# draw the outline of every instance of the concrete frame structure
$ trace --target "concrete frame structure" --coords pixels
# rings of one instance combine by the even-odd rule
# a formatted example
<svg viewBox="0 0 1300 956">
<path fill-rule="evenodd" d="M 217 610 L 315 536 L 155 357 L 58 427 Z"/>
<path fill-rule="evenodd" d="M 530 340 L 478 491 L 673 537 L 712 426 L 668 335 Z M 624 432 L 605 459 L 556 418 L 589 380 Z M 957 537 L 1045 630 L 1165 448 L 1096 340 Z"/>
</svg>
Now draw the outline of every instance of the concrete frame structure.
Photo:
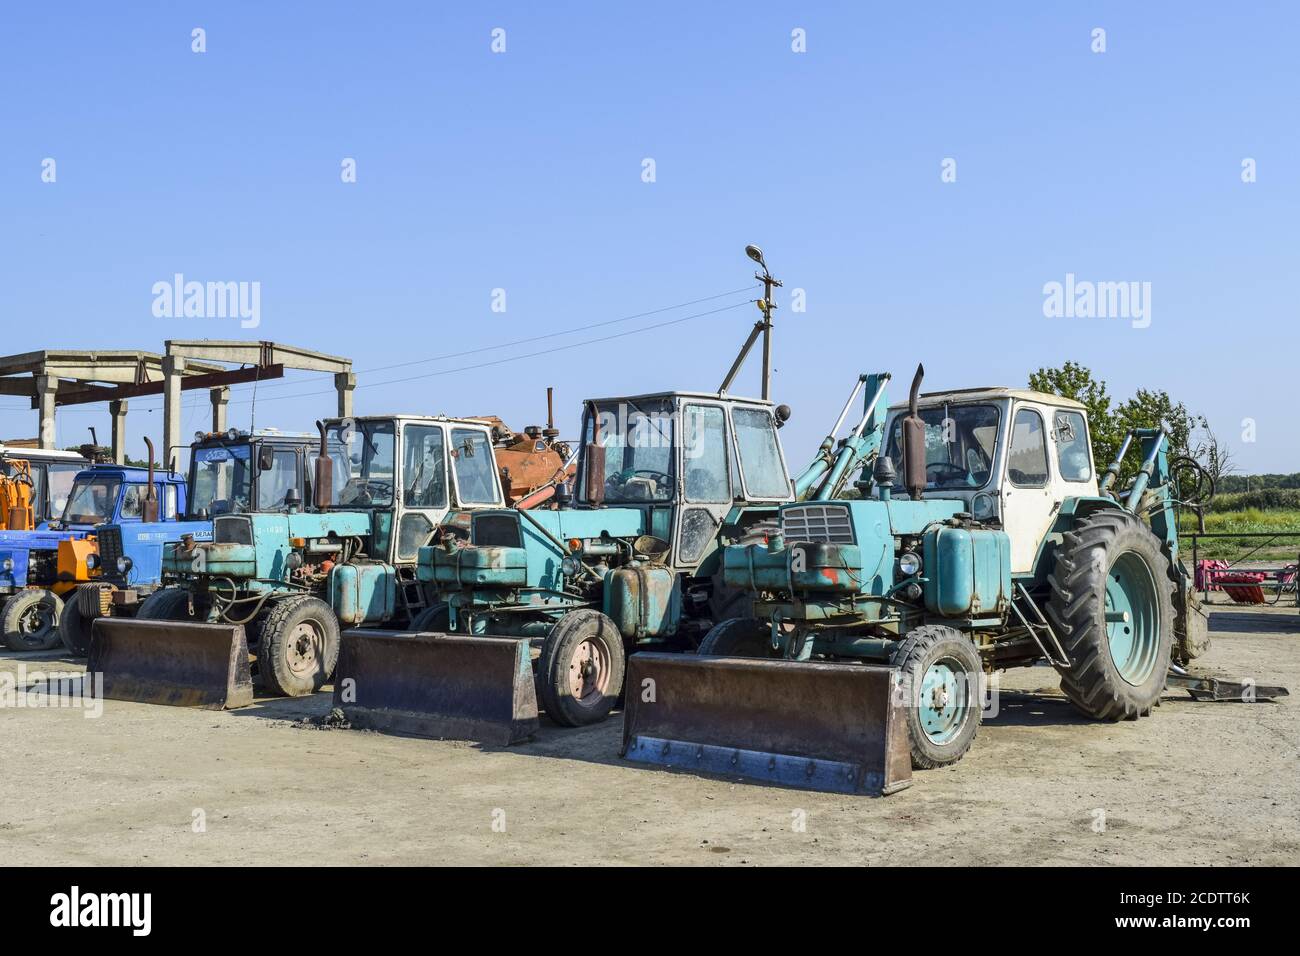
<svg viewBox="0 0 1300 956">
<path fill-rule="evenodd" d="M 29 398 L 38 415 L 39 448 L 56 448 L 55 410 L 58 406 L 106 401 L 109 406 L 113 460 L 125 462 L 128 397 L 159 394 L 163 395 L 164 421 L 163 465 L 181 445 L 181 399 L 183 391 L 207 387 L 212 407 L 212 431 L 225 431 L 231 383 L 281 377 L 285 368 L 332 373 L 338 396 L 337 409 L 340 417 L 352 415 L 352 395 L 356 381 L 349 359 L 267 341 L 167 340 L 164 354 L 131 350 L 45 350 L 0 357 L 0 394 Z M 243 366 L 233 371 L 228 366 Z"/>
</svg>

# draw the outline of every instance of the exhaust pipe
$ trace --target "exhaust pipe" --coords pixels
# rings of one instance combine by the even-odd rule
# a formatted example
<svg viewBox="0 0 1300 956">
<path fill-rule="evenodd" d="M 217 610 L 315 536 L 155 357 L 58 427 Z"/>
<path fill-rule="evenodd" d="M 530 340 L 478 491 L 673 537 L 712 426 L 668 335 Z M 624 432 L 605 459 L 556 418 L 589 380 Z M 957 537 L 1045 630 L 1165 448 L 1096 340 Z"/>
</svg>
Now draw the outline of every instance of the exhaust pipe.
<svg viewBox="0 0 1300 956">
<path fill-rule="evenodd" d="M 317 419 L 316 424 L 319 435 L 319 455 L 314 468 L 313 496 L 316 510 L 324 510 L 330 507 L 332 502 L 332 494 L 333 464 L 328 453 L 326 425 L 323 421 Z"/>
<path fill-rule="evenodd" d="M 159 519 L 159 504 L 155 485 L 154 446 L 150 438 L 146 435 L 143 439 L 147 449 L 147 488 L 146 495 L 142 510 L 142 520 L 147 523 L 156 523 Z"/>
<path fill-rule="evenodd" d="M 926 481 L 925 424 L 918 411 L 919 391 L 924 374 L 923 364 L 918 365 L 909 393 L 909 412 L 902 422 L 902 447 L 904 462 L 904 480 L 909 496 L 913 500 L 921 500 Z"/>
</svg>

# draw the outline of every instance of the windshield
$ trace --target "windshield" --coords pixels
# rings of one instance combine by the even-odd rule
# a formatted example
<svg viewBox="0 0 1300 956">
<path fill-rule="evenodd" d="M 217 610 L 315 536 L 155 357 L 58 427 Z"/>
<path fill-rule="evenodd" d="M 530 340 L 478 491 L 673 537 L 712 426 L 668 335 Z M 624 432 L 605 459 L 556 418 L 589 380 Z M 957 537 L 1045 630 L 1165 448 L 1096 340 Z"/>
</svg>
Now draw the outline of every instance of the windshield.
<svg viewBox="0 0 1300 956">
<path fill-rule="evenodd" d="M 486 433 L 475 429 L 455 428 L 452 432 L 452 447 L 451 454 L 453 461 L 460 504 L 490 504 L 499 502 L 496 490 L 493 452 Z"/>
<path fill-rule="evenodd" d="M 334 462 L 335 474 L 330 505 L 351 507 L 388 506 L 393 504 L 395 471 L 395 427 L 392 421 L 347 420 L 332 424 L 327 431 L 327 442 Z"/>
<path fill-rule="evenodd" d="M 674 498 L 673 457 L 673 406 L 668 399 L 656 399 L 640 404 L 625 401 L 598 405 L 599 443 L 605 450 L 604 489 L 606 503 L 668 501 Z M 584 444 L 591 442 L 594 424 L 590 409 L 586 417 Z"/>
<path fill-rule="evenodd" d="M 191 496 L 189 507 L 192 514 L 206 513 L 210 516 L 245 512 L 249 509 L 252 479 L 251 468 L 251 446 L 246 444 L 228 446 L 202 447 L 193 450 L 190 482 Z"/>
<path fill-rule="evenodd" d="M 925 424 L 926 468 L 926 490 L 970 490 L 983 487 L 989 480 L 997 441 L 999 413 L 994 405 L 962 405 L 958 406 L 942 406 L 920 410 L 919 414 Z M 901 424 L 903 415 L 896 416 L 891 428 L 888 452 L 896 471 L 895 491 L 904 489 L 904 471 L 901 447 Z"/>
<path fill-rule="evenodd" d="M 75 477 L 81 469 L 81 465 L 73 464 L 60 465 L 52 464 L 48 466 L 46 477 L 47 488 L 39 494 L 34 496 L 35 501 L 44 502 L 48 494 L 48 515 L 61 515 L 66 508 Z"/>
<path fill-rule="evenodd" d="M 88 524 L 93 525 L 107 522 L 111 520 L 121 482 L 115 478 L 101 478 L 77 479 L 73 485 L 62 519 L 64 524 Z"/>
<path fill-rule="evenodd" d="M 744 481 L 750 498 L 788 498 L 791 493 L 790 484 L 783 465 L 772 415 L 764 409 L 735 407 L 732 412 Z"/>
</svg>

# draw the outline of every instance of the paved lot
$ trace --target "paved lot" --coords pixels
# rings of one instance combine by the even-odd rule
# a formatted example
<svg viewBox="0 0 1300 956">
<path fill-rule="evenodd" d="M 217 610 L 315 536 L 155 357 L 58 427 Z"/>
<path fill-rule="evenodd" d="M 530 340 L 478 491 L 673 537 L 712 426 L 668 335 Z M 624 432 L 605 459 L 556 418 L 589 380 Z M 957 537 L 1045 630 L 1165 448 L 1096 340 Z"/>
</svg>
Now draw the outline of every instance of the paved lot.
<svg viewBox="0 0 1300 956">
<path fill-rule="evenodd" d="M 810 793 L 628 765 L 617 758 L 621 720 L 574 732 L 545 724 L 535 742 L 506 750 L 342 730 L 315 730 L 302 720 L 326 714 L 330 699 L 266 700 L 242 711 L 218 713 L 107 701 L 98 720 L 73 710 L 0 709 L 0 850 L 6 863 L 87 864 L 395 863 L 994 864 L 1294 864 L 1300 857 L 1300 615 L 1293 609 L 1213 613 L 1213 647 L 1198 669 L 1220 676 L 1286 684 L 1299 695 L 1277 704 L 1205 704 L 1172 690 L 1150 720 L 1100 725 L 1077 718 L 1059 693 L 1051 669 L 1027 669 L 1005 675 L 1000 716 L 986 723 L 971 753 L 956 767 L 916 774 L 913 788 L 883 800 Z M 25 667 L 76 668 L 56 655 L 0 654 L 0 673 Z"/>
</svg>

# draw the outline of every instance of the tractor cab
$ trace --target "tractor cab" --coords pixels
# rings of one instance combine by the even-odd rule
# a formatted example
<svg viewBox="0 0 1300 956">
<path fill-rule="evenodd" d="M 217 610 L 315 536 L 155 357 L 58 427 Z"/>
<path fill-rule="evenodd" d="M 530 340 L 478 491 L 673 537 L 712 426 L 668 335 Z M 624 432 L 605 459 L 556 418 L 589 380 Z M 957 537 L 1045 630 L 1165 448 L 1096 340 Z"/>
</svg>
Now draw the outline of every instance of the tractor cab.
<svg viewBox="0 0 1300 956">
<path fill-rule="evenodd" d="M 325 440 L 329 458 L 328 502 L 323 498 L 318 502 L 326 512 L 361 512 L 371 518 L 370 541 L 366 550 L 370 558 L 401 566 L 414 565 L 420 547 L 428 542 L 450 508 L 478 509 L 504 506 L 503 490 L 494 455 L 492 428 L 483 422 L 414 415 L 336 419 L 325 424 Z"/>
<path fill-rule="evenodd" d="M 231 429 L 220 433 L 197 433 L 191 449 L 189 480 L 191 500 L 187 515 L 196 519 L 210 519 L 223 514 L 284 511 L 303 507 L 311 501 L 310 480 L 314 436 L 304 433 L 286 433 L 272 428 L 250 432 Z"/>
<path fill-rule="evenodd" d="M 1018 575 L 1032 572 L 1039 549 L 1066 499 L 1098 496 L 1098 479 L 1092 460 L 1085 406 L 1071 399 L 1022 389 L 980 388 L 921 394 L 916 408 L 924 426 L 925 482 L 920 494 L 927 499 L 962 500 L 963 510 L 979 522 L 999 525 L 1011 539 L 1011 571 Z M 908 412 L 907 404 L 891 407 L 885 431 L 885 451 L 893 466 L 892 496 L 907 493 L 904 483 L 903 420 Z"/>
<path fill-rule="evenodd" d="M 682 571 L 696 568 L 714 551 L 720 529 L 737 523 L 745 504 L 777 504 L 792 500 L 792 486 L 776 429 L 784 422 L 771 402 L 704 393 L 668 392 L 587 402 L 583 421 L 583 449 L 577 477 L 577 508 L 624 509 L 638 514 L 640 530 L 669 544 L 669 564 Z"/>
</svg>

